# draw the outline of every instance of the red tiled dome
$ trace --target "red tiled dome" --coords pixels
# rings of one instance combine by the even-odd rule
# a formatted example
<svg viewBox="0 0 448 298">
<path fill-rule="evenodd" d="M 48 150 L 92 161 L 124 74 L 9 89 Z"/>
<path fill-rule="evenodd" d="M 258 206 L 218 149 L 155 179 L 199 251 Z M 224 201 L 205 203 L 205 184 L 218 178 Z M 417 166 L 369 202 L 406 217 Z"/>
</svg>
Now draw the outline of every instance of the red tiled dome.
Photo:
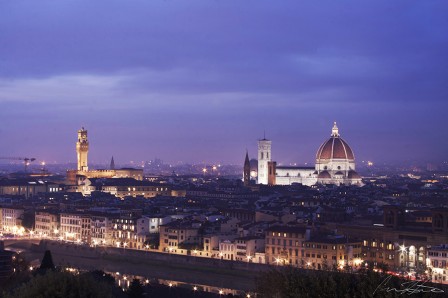
<svg viewBox="0 0 448 298">
<path fill-rule="evenodd" d="M 323 143 L 319 148 L 316 155 L 316 160 L 322 159 L 326 160 L 333 159 L 345 159 L 354 160 L 354 155 L 352 150 L 348 144 L 339 136 L 338 130 L 335 123 L 332 135 L 329 140 Z"/>
</svg>

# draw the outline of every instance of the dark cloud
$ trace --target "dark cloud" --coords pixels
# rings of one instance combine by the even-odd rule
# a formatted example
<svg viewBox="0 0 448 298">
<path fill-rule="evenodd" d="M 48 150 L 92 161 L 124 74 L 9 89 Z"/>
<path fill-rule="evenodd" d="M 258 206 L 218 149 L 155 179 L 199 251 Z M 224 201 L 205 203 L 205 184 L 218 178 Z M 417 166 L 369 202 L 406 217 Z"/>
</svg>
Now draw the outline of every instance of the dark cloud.
<svg viewBox="0 0 448 298">
<path fill-rule="evenodd" d="M 26 127 L 39 128 L 40 136 L 26 135 L 31 145 L 56 133 L 61 140 L 38 143 L 44 155 L 61 145 L 60 153 L 50 153 L 62 160 L 71 155 L 72 135 L 78 126 L 85 125 L 96 133 L 98 150 L 109 158 L 111 146 L 130 145 L 121 149 L 124 155 L 132 154 L 143 159 L 159 155 L 168 160 L 209 160 L 238 161 L 238 154 L 247 147 L 254 149 L 255 140 L 265 128 L 272 133 L 279 160 L 312 162 L 315 149 L 328 134 L 332 121 L 341 121 L 358 156 L 380 159 L 443 158 L 448 147 L 434 132 L 442 125 L 447 96 L 448 6 L 445 1 L 308 1 L 142 1 L 83 1 L 44 1 L 4 1 L 0 3 L 0 103 L 3 107 L 0 114 L 11 129 L 0 132 L 17 144 L 5 149 L 7 153 L 22 149 L 19 136 Z M 101 154 L 92 153 L 92 157 L 103 160 Z M 179 142 L 188 149 L 178 150 Z M 389 150 L 380 150 L 387 144 Z"/>
</svg>

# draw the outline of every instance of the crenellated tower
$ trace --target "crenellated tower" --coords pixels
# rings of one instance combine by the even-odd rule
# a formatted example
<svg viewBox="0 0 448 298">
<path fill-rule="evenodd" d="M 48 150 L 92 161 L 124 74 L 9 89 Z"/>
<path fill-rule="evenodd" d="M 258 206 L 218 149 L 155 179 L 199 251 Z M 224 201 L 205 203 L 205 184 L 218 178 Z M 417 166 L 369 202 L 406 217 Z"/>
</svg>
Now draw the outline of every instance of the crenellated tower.
<svg viewBox="0 0 448 298">
<path fill-rule="evenodd" d="M 88 171 L 88 155 L 89 145 L 87 135 L 87 130 L 85 130 L 83 126 L 78 132 L 78 140 L 76 144 L 77 158 L 77 167 L 78 171 Z"/>
</svg>

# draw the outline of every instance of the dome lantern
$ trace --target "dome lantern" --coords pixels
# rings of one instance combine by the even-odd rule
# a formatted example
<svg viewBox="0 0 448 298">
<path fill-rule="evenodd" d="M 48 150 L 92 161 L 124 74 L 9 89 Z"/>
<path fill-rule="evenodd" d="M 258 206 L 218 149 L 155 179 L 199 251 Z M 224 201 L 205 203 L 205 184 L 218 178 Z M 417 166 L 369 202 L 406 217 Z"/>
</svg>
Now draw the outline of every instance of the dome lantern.
<svg viewBox="0 0 448 298">
<path fill-rule="evenodd" d="M 339 137 L 338 127 L 337 126 L 336 122 L 334 122 L 334 125 L 332 129 L 332 133 L 331 136 L 334 137 Z"/>
</svg>

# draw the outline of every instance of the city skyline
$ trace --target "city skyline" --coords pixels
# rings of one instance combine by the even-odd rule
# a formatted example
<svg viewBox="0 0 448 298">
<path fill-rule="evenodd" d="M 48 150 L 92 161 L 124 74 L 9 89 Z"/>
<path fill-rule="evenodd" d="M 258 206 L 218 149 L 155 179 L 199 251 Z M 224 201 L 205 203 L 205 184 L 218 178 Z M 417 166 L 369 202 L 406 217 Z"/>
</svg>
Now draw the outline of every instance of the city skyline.
<svg viewBox="0 0 448 298">
<path fill-rule="evenodd" d="M 119 162 L 160 158 L 168 162 L 217 162 L 242 164 L 247 148 L 251 158 L 256 158 L 256 140 L 265 136 L 272 141 L 273 159 L 281 163 L 313 163 L 317 149 L 329 137 L 333 121 L 337 121 L 342 137 L 352 146 L 357 161 L 440 161 L 447 158 L 448 141 L 441 137 L 448 91 L 444 80 L 448 74 L 445 65 L 448 42 L 446 35 L 448 5 L 441 1 L 419 3 L 378 1 L 370 4 L 352 2 L 343 6 L 329 1 L 323 4 L 287 1 L 281 6 L 268 1 L 218 2 L 139 1 L 132 3 L 118 1 L 98 2 L 79 1 L 68 3 L 26 2 L 0 3 L 0 38 L 6 46 L 0 48 L 0 116 L 3 120 L 0 136 L 4 141 L 0 156 L 31 156 L 48 161 L 75 161 L 76 130 L 83 126 L 89 130 L 92 163 L 102 162 L 113 156 Z"/>
</svg>

